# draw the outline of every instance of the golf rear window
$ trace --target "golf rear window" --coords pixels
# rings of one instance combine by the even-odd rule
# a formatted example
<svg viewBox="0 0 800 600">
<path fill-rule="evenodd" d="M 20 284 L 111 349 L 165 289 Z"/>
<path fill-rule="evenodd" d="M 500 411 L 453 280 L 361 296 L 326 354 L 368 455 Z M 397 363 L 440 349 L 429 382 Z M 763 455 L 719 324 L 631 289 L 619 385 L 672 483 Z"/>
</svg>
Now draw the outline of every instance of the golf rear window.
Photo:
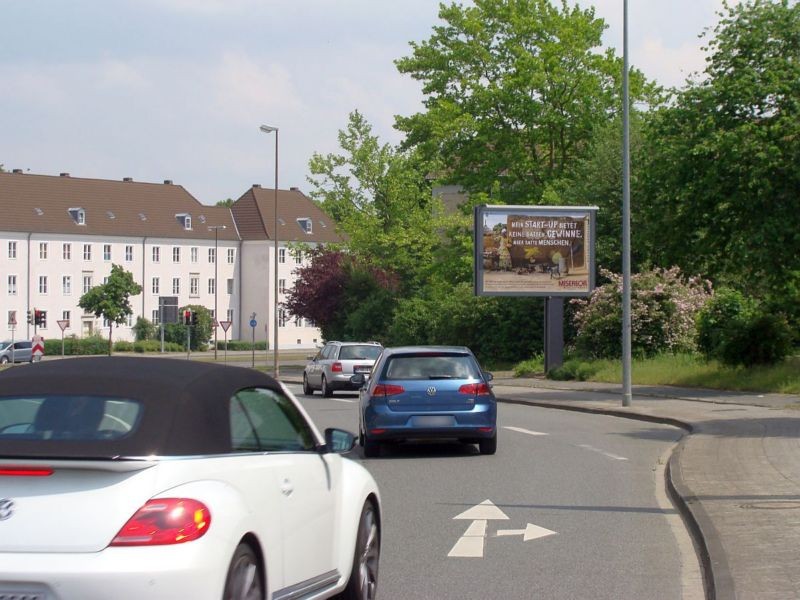
<svg viewBox="0 0 800 600">
<path fill-rule="evenodd" d="M 420 354 L 398 355 L 389 358 L 384 373 L 384 379 L 390 380 L 437 379 L 479 379 L 481 375 L 478 367 L 469 355 L 463 354 L 451 354 L 438 353 L 434 354 Z"/>
<path fill-rule="evenodd" d="M 128 436 L 135 430 L 140 419 L 142 407 L 139 402 L 129 399 L 79 395 L 47 395 L 49 396 L 0 397 L 0 440 L 96 441 L 121 439 Z"/>
</svg>

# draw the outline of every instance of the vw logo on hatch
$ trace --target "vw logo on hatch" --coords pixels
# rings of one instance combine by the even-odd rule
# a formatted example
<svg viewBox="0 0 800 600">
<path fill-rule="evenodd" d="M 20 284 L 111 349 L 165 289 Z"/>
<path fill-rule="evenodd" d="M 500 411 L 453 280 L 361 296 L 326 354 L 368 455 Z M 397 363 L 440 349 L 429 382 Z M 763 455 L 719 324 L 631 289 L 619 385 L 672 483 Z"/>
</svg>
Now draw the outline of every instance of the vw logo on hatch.
<svg viewBox="0 0 800 600">
<path fill-rule="evenodd" d="M 437 391 L 436 387 L 432 386 L 428 386 L 426 392 L 428 396 L 434 396 L 437 392 Z"/>
<path fill-rule="evenodd" d="M 5 520 L 11 517 L 13 513 L 14 506 L 14 502 L 9 499 L 0 499 L 0 520 Z"/>
</svg>

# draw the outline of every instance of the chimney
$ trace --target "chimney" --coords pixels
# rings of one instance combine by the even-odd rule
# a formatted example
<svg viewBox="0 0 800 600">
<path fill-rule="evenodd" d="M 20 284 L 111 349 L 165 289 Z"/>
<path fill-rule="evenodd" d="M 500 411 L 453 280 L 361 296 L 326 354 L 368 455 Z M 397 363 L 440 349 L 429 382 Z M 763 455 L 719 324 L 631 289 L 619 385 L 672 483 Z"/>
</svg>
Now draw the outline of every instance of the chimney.
<svg viewBox="0 0 800 600">
<path fill-rule="evenodd" d="M 293 186 L 291 188 L 290 186 L 290 191 L 300 192 L 299 187 Z"/>
<path fill-rule="evenodd" d="M 174 182 L 170 179 L 166 179 L 162 182 L 166 185 L 172 185 L 173 183 Z"/>
<path fill-rule="evenodd" d="M 123 182 L 132 182 L 133 180 L 133 178 L 131 177 L 124 177 L 123 180 Z"/>
<path fill-rule="evenodd" d="M 60 177 L 70 177 L 70 174 L 67 172 L 61 172 L 60 175 Z"/>
<path fill-rule="evenodd" d="M 253 184 L 252 187 L 255 188 L 261 188 L 261 185 L 259 184 Z"/>
<path fill-rule="evenodd" d="M 14 169 L 13 169 L 12 173 L 19 174 L 23 173 L 23 170 L 18 168 Z"/>
</svg>

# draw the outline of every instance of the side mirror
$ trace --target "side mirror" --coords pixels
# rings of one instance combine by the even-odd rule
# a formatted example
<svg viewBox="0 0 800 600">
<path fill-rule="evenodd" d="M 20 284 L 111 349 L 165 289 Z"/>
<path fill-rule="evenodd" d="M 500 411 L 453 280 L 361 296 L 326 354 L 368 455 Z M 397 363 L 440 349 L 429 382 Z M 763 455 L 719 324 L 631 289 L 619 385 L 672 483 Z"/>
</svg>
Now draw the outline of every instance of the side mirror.
<svg viewBox="0 0 800 600">
<path fill-rule="evenodd" d="M 490 372 L 484 372 L 484 376 L 487 382 L 491 382 L 493 379 L 494 378 L 492 373 Z"/>
<path fill-rule="evenodd" d="M 366 376 L 362 373 L 358 373 L 360 374 L 355 374 L 350 377 L 350 382 L 358 387 L 362 387 L 366 381 Z"/>
<path fill-rule="evenodd" d="M 351 433 L 347 431 L 335 428 L 327 428 L 325 431 L 325 437 L 326 451 L 336 453 L 346 453 L 350 451 L 354 448 L 356 440 L 355 436 Z"/>
</svg>

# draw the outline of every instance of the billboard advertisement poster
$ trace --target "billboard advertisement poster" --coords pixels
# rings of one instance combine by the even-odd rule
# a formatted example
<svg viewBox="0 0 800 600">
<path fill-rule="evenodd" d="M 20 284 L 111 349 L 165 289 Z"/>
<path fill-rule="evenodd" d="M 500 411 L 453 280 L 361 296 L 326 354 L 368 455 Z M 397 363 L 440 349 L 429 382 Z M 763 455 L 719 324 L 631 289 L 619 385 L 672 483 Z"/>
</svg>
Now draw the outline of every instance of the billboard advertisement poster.
<svg viewBox="0 0 800 600">
<path fill-rule="evenodd" d="M 594 288 L 595 274 L 594 260 L 595 224 L 596 207 L 481 205 L 474 209 L 474 248 L 475 294 L 480 295 L 511 296 L 588 296 Z"/>
</svg>

